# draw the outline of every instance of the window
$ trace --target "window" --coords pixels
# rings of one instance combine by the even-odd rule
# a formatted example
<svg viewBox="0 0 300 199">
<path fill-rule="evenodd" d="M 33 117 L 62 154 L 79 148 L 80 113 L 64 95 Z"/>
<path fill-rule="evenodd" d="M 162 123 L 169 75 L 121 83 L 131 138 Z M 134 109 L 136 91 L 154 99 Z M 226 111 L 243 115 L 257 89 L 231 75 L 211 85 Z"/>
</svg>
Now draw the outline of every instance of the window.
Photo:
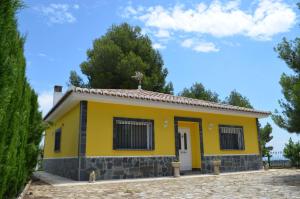
<svg viewBox="0 0 300 199">
<path fill-rule="evenodd" d="M 220 125 L 219 128 L 220 143 L 220 147 L 221 149 L 234 150 L 243 150 L 244 148 L 244 144 L 243 127 L 239 126 L 232 126 L 224 125 Z"/>
<path fill-rule="evenodd" d="M 154 148 L 154 121 L 152 120 L 138 119 L 118 118 L 114 118 L 114 149 L 131 149 L 136 150 L 140 149 L 147 150 L 153 150 Z"/>
<path fill-rule="evenodd" d="M 60 128 L 56 130 L 55 135 L 54 150 L 55 152 L 59 152 L 60 151 L 61 139 L 61 128 Z"/>
</svg>

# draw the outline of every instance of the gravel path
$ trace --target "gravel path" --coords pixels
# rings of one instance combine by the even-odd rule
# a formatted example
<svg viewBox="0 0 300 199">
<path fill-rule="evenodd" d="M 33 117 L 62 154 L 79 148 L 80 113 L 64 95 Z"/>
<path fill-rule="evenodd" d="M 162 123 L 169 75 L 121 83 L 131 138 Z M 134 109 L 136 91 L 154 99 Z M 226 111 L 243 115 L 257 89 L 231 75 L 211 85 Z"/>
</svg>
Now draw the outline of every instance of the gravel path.
<svg viewBox="0 0 300 199">
<path fill-rule="evenodd" d="M 25 198 L 28 199 L 66 198 L 83 199 L 87 198 L 91 199 L 96 198 L 103 198 L 107 199 L 116 198 L 158 198 L 162 199 L 171 198 L 226 198 L 230 199 L 239 198 L 259 198 L 263 199 L 286 198 L 300 198 L 300 170 L 294 170 L 282 169 L 280 170 L 275 170 L 262 172 L 225 175 L 200 177 L 168 179 L 156 181 L 155 178 L 151 181 L 141 182 L 135 182 L 98 184 L 94 184 L 71 186 L 54 186 L 48 185 L 39 181 L 33 183 L 30 188 Z"/>
</svg>

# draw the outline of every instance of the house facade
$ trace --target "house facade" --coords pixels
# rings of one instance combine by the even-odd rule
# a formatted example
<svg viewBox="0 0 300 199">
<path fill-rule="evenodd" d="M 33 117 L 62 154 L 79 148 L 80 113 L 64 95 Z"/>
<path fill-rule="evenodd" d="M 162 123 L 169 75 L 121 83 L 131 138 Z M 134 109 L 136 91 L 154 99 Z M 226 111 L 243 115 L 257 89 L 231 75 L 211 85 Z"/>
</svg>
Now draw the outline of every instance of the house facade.
<svg viewBox="0 0 300 199">
<path fill-rule="evenodd" d="M 55 98 L 59 98 L 53 107 L 43 119 L 51 124 L 46 131 L 45 138 L 43 168 L 47 172 L 76 180 L 87 180 L 91 171 L 95 171 L 97 180 L 106 179 L 115 179 L 136 178 L 172 175 L 171 161 L 181 161 L 181 171 L 199 171 L 199 173 L 209 173 L 213 172 L 212 160 L 221 159 L 221 172 L 227 172 L 251 170 L 257 170 L 262 168 L 262 162 L 259 144 L 258 119 L 269 116 L 269 112 L 255 110 L 199 100 L 165 94 L 138 89 L 131 90 L 115 89 L 89 89 L 73 87 L 64 94 L 60 94 L 61 88 L 56 87 Z"/>
</svg>

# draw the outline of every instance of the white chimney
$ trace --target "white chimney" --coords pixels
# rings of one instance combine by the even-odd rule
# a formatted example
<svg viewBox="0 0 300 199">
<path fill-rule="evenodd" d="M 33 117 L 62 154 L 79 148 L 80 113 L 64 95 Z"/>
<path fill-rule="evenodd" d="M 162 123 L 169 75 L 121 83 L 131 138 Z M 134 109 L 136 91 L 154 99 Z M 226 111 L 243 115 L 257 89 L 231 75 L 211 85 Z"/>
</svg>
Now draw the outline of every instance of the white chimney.
<svg viewBox="0 0 300 199">
<path fill-rule="evenodd" d="M 58 102 L 63 95 L 62 90 L 62 86 L 56 85 L 54 87 L 53 102 L 53 106 Z"/>
</svg>

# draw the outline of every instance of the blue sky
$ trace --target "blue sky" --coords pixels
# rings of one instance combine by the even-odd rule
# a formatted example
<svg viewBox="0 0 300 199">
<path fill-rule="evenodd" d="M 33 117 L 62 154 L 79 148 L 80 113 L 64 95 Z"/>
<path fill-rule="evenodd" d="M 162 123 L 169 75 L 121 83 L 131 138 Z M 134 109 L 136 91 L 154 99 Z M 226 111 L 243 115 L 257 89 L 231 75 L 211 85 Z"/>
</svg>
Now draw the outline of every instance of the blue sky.
<svg viewBox="0 0 300 199">
<path fill-rule="evenodd" d="M 139 25 L 144 33 L 150 36 L 153 42 L 153 46 L 159 50 L 169 71 L 168 80 L 173 82 L 176 95 L 185 87 L 189 87 L 195 82 L 201 82 L 208 88 L 218 93 L 223 100 L 234 89 L 247 96 L 256 109 L 272 111 L 279 109 L 278 100 L 282 98 L 281 88 L 278 82 L 282 73 L 291 73 L 285 63 L 279 59 L 273 48 L 285 37 L 292 39 L 299 35 L 299 12 L 293 0 L 261 0 L 249 1 L 243 0 L 223 1 L 219 0 L 209 1 L 123 1 L 119 0 L 113 1 L 106 0 L 100 1 L 63 1 L 31 1 L 27 0 L 25 8 L 18 13 L 19 30 L 26 36 L 25 53 L 27 61 L 27 76 L 31 84 L 38 93 L 41 110 L 45 113 L 52 106 L 52 89 L 55 84 L 63 85 L 66 89 L 70 70 L 75 70 L 80 73 L 79 64 L 86 59 L 86 50 L 92 46 L 92 41 L 104 34 L 111 25 L 126 22 L 132 25 Z M 269 121 L 273 127 L 274 138 L 271 143 L 276 150 L 281 150 L 290 136 L 295 140 L 299 140 L 300 136 L 293 135 L 279 128 L 268 118 L 260 121 L 264 124 Z"/>
</svg>

